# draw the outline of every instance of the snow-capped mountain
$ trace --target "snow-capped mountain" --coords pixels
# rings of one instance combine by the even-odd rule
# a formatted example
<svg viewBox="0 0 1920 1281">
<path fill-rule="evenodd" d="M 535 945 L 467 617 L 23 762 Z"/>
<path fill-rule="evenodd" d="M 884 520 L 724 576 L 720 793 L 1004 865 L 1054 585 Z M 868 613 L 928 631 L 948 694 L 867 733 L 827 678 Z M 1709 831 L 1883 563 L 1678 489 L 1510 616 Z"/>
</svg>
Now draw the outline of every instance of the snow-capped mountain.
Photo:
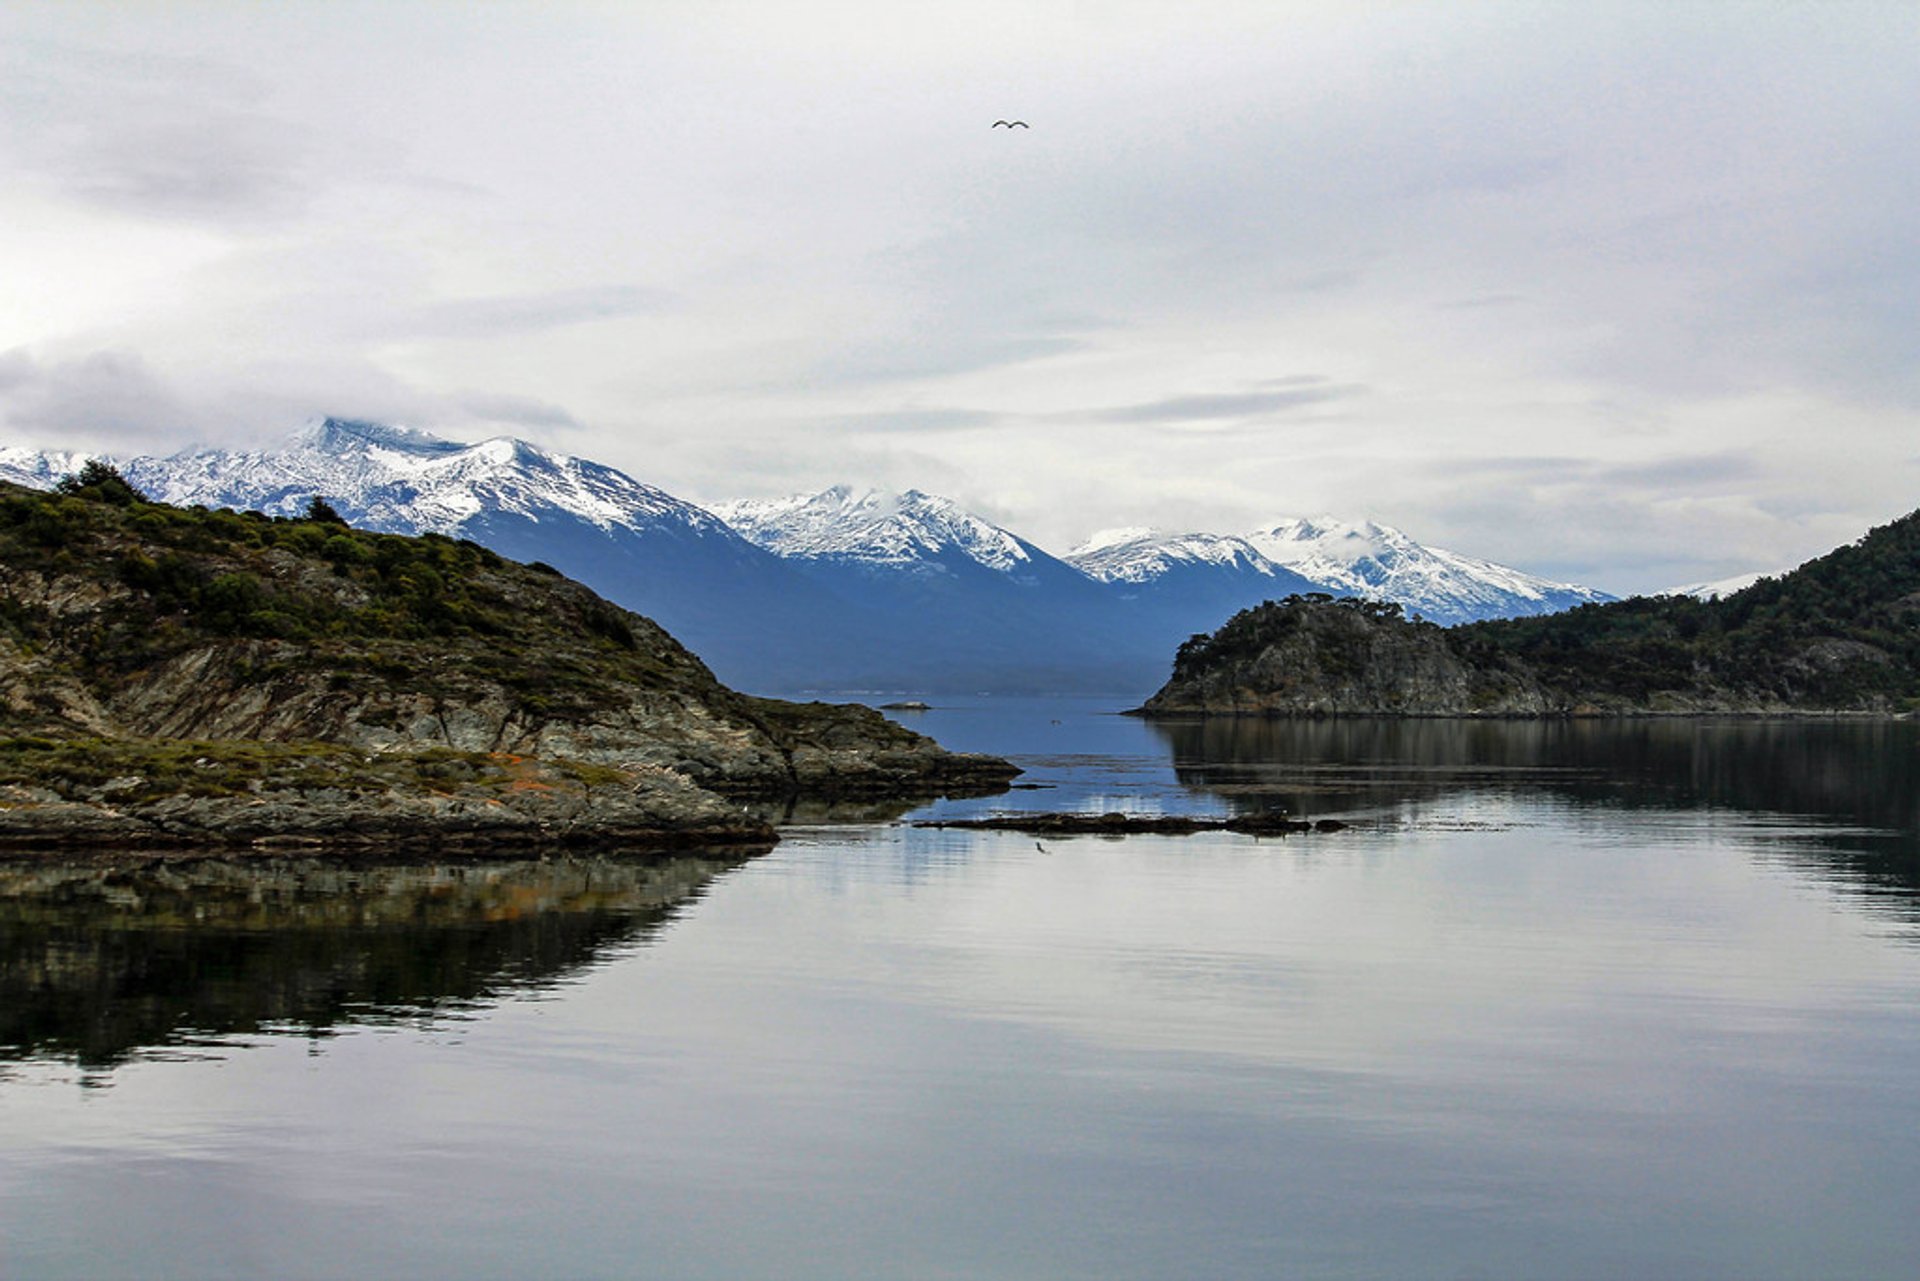
<svg viewBox="0 0 1920 1281">
<path fill-rule="evenodd" d="M 121 465 L 129 481 L 160 502 L 257 509 L 271 515 L 295 515 L 316 493 L 324 497 L 352 522 L 392 532 L 464 535 L 473 524 L 500 524 L 517 519 L 533 524 L 562 517 L 610 533 L 617 530 L 643 534 L 671 530 L 678 535 L 732 542 L 731 528 L 708 512 L 606 466 L 504 437 L 466 445 L 402 427 L 330 418 L 296 432 L 278 448 L 260 451 L 190 450 L 165 458 L 135 458 Z"/>
<path fill-rule="evenodd" d="M 50 489 L 59 479 L 77 470 L 94 456 L 88 454 L 63 451 L 40 451 L 19 447 L 0 447 L 0 480 L 35 489 Z"/>
<path fill-rule="evenodd" d="M 1274 577 L 1277 567 L 1243 538 L 1205 533 L 1169 534 L 1149 527 L 1126 527 L 1100 531 L 1067 553 L 1065 560 L 1103 582 L 1144 584 L 1161 580 L 1183 568 L 1202 566 L 1268 578 Z"/>
<path fill-rule="evenodd" d="M 116 460 L 131 483 L 159 500 L 295 514 L 317 495 L 364 528 L 469 538 L 516 559 L 544 561 L 661 622 L 733 684 L 769 693 L 822 689 L 1138 693 L 1162 680 L 1178 642 L 1259 601 L 1315 590 L 1400 600 L 1410 610 L 1441 622 L 1558 609 L 1601 594 L 1421 545 L 1384 526 L 1294 521 L 1244 537 L 1113 530 L 1060 558 L 947 499 L 917 491 L 895 494 L 843 486 L 791 499 L 734 502 L 708 511 L 603 465 L 505 437 L 468 445 L 395 426 L 328 418 L 265 450 L 189 449 L 168 457 Z M 84 454 L 0 449 L 0 479 L 45 488 L 88 460 Z"/>
<path fill-rule="evenodd" d="M 750 541 L 778 555 L 795 560 L 842 560 L 917 572 L 946 572 L 961 562 L 1016 576 L 1051 557 L 1008 531 L 967 512 L 951 500 L 912 489 L 900 494 L 840 485 L 815 494 L 768 500 L 741 500 L 716 504 L 712 511 Z"/>
<path fill-rule="evenodd" d="M 1591 588 L 1549 580 L 1488 561 L 1421 544 L 1399 530 L 1369 521 L 1352 522 L 1323 518 L 1283 520 L 1247 535 L 1247 541 L 1274 563 L 1286 567 L 1335 594 L 1401 603 L 1406 612 L 1445 625 L 1482 619 L 1549 613 L 1613 597 Z"/>
<path fill-rule="evenodd" d="M 1776 577 L 1784 571 L 1762 572 L 1756 571 L 1713 581 L 1696 583 L 1668 588 L 1655 594 L 1662 596 L 1691 596 L 1701 600 L 1713 600 L 1732 595 L 1749 587 L 1766 577 Z"/>
<path fill-rule="evenodd" d="M 1164 646 L 1174 647 L 1196 631 L 1210 630 L 1240 610 L 1264 601 L 1323 589 L 1321 585 L 1271 561 L 1244 538 L 1206 533 L 1169 534 L 1150 529 L 1128 528 L 1102 531 L 1068 553 L 1064 559 L 1134 606 L 1144 627 Z"/>
<path fill-rule="evenodd" d="M 1159 630 L 1141 627 L 1122 601 L 1080 570 L 946 498 L 913 490 L 899 494 L 837 486 L 817 494 L 717 504 L 713 509 L 745 537 L 780 556 L 823 589 L 884 621 L 875 636 L 893 647 L 893 671 L 912 659 L 935 659 L 947 665 L 942 678 L 963 688 L 1008 688 L 1010 673 L 1028 690 L 1127 689 L 1156 680 L 1170 652 Z"/>
<path fill-rule="evenodd" d="M 134 486 L 159 501 L 295 514 L 319 495 L 355 525 L 393 533 L 431 532 L 474 540 L 514 559 L 547 562 L 616 601 L 656 619 L 731 682 L 771 686 L 808 679 L 815 666 L 809 644 L 828 654 L 845 644 L 855 611 L 825 607 L 819 590 L 777 558 L 741 538 L 711 513 L 608 467 L 507 437 L 466 444 L 395 426 L 329 417 L 264 450 L 188 449 L 165 458 L 139 457 L 113 460 Z M 44 487 L 85 458 L 9 449 L 4 476 Z M 771 655 L 762 637 L 770 629 L 807 639 Z"/>
<path fill-rule="evenodd" d="M 1320 592 L 1399 602 L 1407 612 L 1443 624 L 1554 611 L 1607 595 L 1577 585 L 1558 583 L 1486 561 L 1423 545 L 1398 530 L 1371 522 L 1348 522 L 1327 518 L 1281 521 L 1243 537 L 1205 533 L 1166 534 L 1141 528 L 1105 531 L 1069 553 L 1066 560 L 1126 594 L 1231 610 L 1295 593 Z"/>
</svg>

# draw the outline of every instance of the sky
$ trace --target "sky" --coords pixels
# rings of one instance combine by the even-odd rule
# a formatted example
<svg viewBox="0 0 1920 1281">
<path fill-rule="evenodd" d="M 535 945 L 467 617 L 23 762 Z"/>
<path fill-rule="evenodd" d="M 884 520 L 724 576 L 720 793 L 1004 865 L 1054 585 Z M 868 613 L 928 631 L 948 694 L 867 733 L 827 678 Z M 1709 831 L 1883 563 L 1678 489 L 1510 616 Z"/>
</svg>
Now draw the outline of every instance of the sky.
<svg viewBox="0 0 1920 1281">
<path fill-rule="evenodd" d="M 207 3 L 12 0 L 0 12 L 0 444 L 150 454 L 201 443 L 265 446 L 321 414 L 376 418 L 471 441 L 507 433 L 605 462 L 694 502 L 781 495 L 845 483 L 941 493 L 1057 552 L 1117 524 L 1235 533 L 1298 514 L 1380 519 L 1430 543 L 1621 593 L 1793 565 L 1920 505 L 1920 6 L 1897 3 L 1034 3 Z"/>
</svg>

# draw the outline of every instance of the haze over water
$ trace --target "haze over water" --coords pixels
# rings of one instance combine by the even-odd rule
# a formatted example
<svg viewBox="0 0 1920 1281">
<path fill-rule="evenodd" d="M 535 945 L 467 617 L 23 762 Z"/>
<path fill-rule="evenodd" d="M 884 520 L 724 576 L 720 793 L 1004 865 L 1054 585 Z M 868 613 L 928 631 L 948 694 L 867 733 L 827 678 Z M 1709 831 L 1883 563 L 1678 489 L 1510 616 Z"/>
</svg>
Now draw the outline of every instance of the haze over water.
<svg viewBox="0 0 1920 1281">
<path fill-rule="evenodd" d="M 1355 826 L 1303 837 L 1059 838 L 907 827 L 866 812 L 795 829 L 764 857 L 395 867 L 197 862 L 154 871 L 0 865 L 0 1273 L 23 1276 L 1628 1276 L 1906 1276 L 1920 1257 L 1920 1099 L 1920 728 L 1911 723 L 1140 722 L 1064 701 L 938 708 L 911 721 L 953 747 L 1013 753 L 1040 789 L 936 806 L 912 818 L 1018 808 L 1209 812 L 1276 805 Z"/>
</svg>

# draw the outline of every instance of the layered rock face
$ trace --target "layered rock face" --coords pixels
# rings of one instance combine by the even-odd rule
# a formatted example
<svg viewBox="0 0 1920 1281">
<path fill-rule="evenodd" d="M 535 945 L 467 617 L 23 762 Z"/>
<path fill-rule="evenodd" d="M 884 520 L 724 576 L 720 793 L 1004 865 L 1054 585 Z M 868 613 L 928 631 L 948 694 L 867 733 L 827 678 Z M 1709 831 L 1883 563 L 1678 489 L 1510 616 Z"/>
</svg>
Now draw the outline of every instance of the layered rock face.
<svg viewBox="0 0 1920 1281">
<path fill-rule="evenodd" d="M 0 731 L 42 737 L 340 745 L 373 759 L 440 750 L 471 758 L 564 762 L 622 774 L 578 789 L 591 814 L 569 818 L 566 830 L 644 828 L 631 800 L 644 795 L 665 829 L 683 830 L 708 803 L 716 831 L 739 824 L 718 796 L 852 795 L 974 789 L 1002 784 L 1017 771 L 993 758 L 955 754 L 861 706 L 781 703 L 731 691 L 660 627 L 539 566 L 517 565 L 469 542 L 368 534 L 328 520 L 282 520 L 0 488 Z M 453 807 L 418 796 L 418 779 L 381 779 L 395 816 L 410 808 L 444 826 Z M 479 799 L 530 814 L 569 788 L 552 781 Z M 318 793 L 293 775 L 271 772 L 269 792 Z M 72 804 L 105 804 L 82 790 L 61 793 Z M 557 820 L 545 814 L 527 826 L 549 830 Z M 287 817 L 301 831 L 325 824 Z"/>
</svg>

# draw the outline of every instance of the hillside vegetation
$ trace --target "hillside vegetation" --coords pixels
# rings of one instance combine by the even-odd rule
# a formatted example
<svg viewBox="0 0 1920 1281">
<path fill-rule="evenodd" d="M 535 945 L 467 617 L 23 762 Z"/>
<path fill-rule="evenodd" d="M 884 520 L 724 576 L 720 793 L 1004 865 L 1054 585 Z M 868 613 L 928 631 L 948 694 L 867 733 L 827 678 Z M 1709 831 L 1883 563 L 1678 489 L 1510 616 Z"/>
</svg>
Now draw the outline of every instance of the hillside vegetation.
<svg viewBox="0 0 1920 1281">
<path fill-rule="evenodd" d="M 151 805 L 178 804 L 196 792 L 286 792 L 314 795 L 373 796 L 378 779 L 342 793 L 340 753 L 310 750 L 317 743 L 419 762 L 421 772 L 388 781 L 387 798 L 466 796 L 477 815 L 517 793 L 566 794 L 602 810 L 616 791 L 655 791 L 738 826 L 742 815 L 715 796 L 926 791 L 1003 780 L 1014 772 L 1002 762 L 953 754 L 865 708 L 759 700 L 728 689 L 661 628 L 539 565 L 517 565 L 471 542 L 355 531 L 317 499 L 298 520 L 147 503 L 110 469 L 93 465 L 49 494 L 0 484 L 0 729 L 0 784 L 16 791 L 0 805 L 17 820 L 37 802 L 22 787 L 101 810 L 112 798 L 87 791 L 85 762 L 145 755 L 118 777 L 139 777 L 122 791 Z M 201 743 L 186 755 L 233 784 L 165 782 L 182 742 Z M 217 762 L 251 762 L 265 778 L 243 779 Z M 263 765 L 261 754 L 204 744 L 279 745 Z"/>
<path fill-rule="evenodd" d="M 1172 678 L 1146 705 L 1145 711 L 1412 714 L 1613 714 L 1711 712 L 1909 712 L 1920 709 L 1920 514 L 1915 512 L 1793 571 L 1717 600 L 1659 596 L 1583 606 L 1557 615 L 1476 623 L 1449 629 L 1407 620 L 1393 607 L 1326 597 L 1293 597 L 1242 612 L 1213 634 L 1195 637 L 1179 649 Z"/>
</svg>

